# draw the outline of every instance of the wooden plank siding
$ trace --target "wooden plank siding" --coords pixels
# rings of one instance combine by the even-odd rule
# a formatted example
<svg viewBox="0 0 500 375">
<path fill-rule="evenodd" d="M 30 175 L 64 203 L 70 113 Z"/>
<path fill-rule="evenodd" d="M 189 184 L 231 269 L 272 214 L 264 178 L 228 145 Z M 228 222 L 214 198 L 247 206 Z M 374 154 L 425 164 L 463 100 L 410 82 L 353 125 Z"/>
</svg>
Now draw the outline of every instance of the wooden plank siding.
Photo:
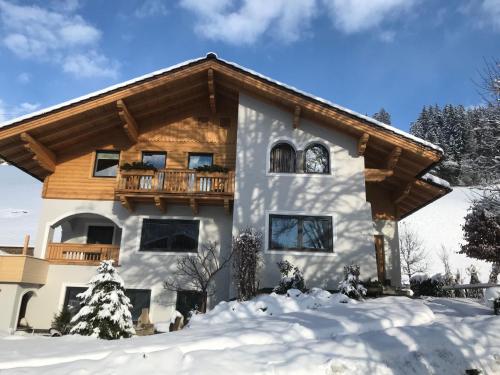
<svg viewBox="0 0 500 375">
<path fill-rule="evenodd" d="M 193 152 L 204 153 L 214 153 L 214 163 L 234 170 L 236 153 L 237 102 L 220 100 L 218 107 L 220 112 L 215 115 L 210 114 L 206 103 L 199 104 L 197 110 L 181 116 L 167 116 L 161 121 L 139 123 L 140 132 L 137 144 L 132 144 L 121 128 L 116 127 L 93 138 L 79 144 L 77 148 L 61 151 L 58 155 L 58 162 L 54 173 L 47 177 L 44 185 L 43 198 L 98 200 L 115 200 L 116 178 L 93 177 L 93 172 L 96 150 L 121 150 L 120 164 L 141 160 L 143 151 L 163 151 L 167 153 L 167 169 L 186 169 L 188 165 L 188 155 Z M 208 118 L 208 122 L 199 122 L 200 117 Z M 222 117 L 224 127 L 220 126 Z"/>
</svg>

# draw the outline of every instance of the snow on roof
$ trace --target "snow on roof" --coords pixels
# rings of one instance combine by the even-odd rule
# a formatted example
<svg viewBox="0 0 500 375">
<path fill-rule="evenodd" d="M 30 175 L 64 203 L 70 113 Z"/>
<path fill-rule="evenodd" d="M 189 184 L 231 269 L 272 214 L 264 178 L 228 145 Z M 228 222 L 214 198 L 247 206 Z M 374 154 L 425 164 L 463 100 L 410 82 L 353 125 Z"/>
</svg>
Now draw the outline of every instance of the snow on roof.
<svg viewBox="0 0 500 375">
<path fill-rule="evenodd" d="M 116 84 L 100 90 L 70 100 L 47 108 L 0 123 L 0 128 L 57 110 L 65 107 L 109 92 L 160 75 L 164 74 L 170 71 L 184 67 L 191 64 L 211 58 L 215 59 L 235 68 L 296 93 L 322 103 L 368 122 L 379 127 L 421 144 L 425 146 L 443 153 L 443 149 L 436 145 L 397 128 L 379 121 L 375 119 L 344 107 L 322 98 L 296 88 L 266 76 L 233 62 L 218 58 L 214 52 L 208 52 L 206 57 L 202 57 L 185 61 L 178 64 L 143 75 L 121 83 Z"/>
<path fill-rule="evenodd" d="M 451 189 L 451 186 L 449 182 L 445 180 L 433 175 L 429 173 L 427 173 L 422 176 L 421 175 L 421 179 L 427 182 L 443 187 L 449 189 Z"/>
</svg>

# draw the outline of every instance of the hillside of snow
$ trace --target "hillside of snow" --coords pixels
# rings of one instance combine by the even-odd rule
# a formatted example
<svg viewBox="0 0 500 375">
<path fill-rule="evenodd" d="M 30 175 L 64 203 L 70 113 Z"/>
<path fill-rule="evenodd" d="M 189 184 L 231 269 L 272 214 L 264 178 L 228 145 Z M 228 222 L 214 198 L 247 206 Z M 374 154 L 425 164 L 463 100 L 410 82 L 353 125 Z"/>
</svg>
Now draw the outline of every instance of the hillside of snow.
<svg viewBox="0 0 500 375">
<path fill-rule="evenodd" d="M 450 256 L 450 262 L 453 273 L 458 268 L 465 282 L 469 281 L 465 269 L 472 264 L 476 266 L 479 270 L 479 276 L 480 280 L 486 282 L 488 279 L 491 267 L 489 263 L 473 259 L 457 253 L 460 249 L 460 244 L 464 241 L 462 229 L 464 222 L 464 218 L 471 204 L 471 200 L 477 197 L 477 190 L 466 187 L 454 187 L 452 192 L 421 209 L 400 222 L 400 232 L 401 230 L 401 224 L 406 224 L 417 232 L 428 254 L 427 260 L 429 267 L 428 274 L 443 273 L 444 269 L 438 255 L 441 251 L 441 247 L 445 246 Z"/>
<path fill-rule="evenodd" d="M 34 245 L 42 198 L 41 200 L 42 183 L 18 169 L 12 166 L 4 164 L 0 164 L 0 246 L 22 246 L 26 233 L 31 236 L 30 244 Z"/>
<path fill-rule="evenodd" d="M 66 336 L 57 338 L 0 334 L 0 374 L 81 374 L 129 375 L 134 374 L 198 374 L 209 375 L 232 374 L 270 374 L 303 375 L 366 374 L 379 375 L 464 374 L 466 369 L 479 369 L 484 374 L 498 374 L 500 370 L 500 321 L 488 308 L 469 300 L 431 298 L 423 300 L 404 297 L 387 297 L 357 302 L 317 289 L 308 294 L 290 290 L 288 297 L 274 294 L 259 297 L 247 302 L 223 302 L 206 314 L 195 316 L 189 326 L 181 331 L 150 336 L 110 341 L 78 336 Z"/>
</svg>

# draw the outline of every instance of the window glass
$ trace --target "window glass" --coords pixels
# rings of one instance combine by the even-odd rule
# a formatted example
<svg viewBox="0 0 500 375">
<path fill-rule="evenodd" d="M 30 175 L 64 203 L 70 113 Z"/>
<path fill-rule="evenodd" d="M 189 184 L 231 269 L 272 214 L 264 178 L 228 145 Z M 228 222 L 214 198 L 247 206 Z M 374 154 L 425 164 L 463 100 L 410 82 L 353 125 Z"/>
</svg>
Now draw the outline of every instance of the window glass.
<svg viewBox="0 0 500 375">
<path fill-rule="evenodd" d="M 306 149 L 304 155 L 304 171 L 307 173 L 329 173 L 329 154 L 327 149 L 323 145 L 317 144 L 313 144 Z"/>
<path fill-rule="evenodd" d="M 147 251 L 170 252 L 197 252 L 198 244 L 199 224 L 199 220 L 172 220 L 150 219 L 144 219 L 142 229 L 140 251 Z"/>
<path fill-rule="evenodd" d="M 282 143 L 275 145 L 271 151 L 270 160 L 270 172 L 277 173 L 295 173 L 296 169 L 296 156 L 295 151 L 292 146 L 286 143 Z"/>
<path fill-rule="evenodd" d="M 190 169 L 194 169 L 198 167 L 205 166 L 212 166 L 213 164 L 213 154 L 199 154 L 191 153 L 193 154 L 189 154 L 189 159 L 188 168 Z"/>
<path fill-rule="evenodd" d="M 201 309 L 203 302 L 203 293 L 196 291 L 178 291 L 177 294 L 176 306 L 176 310 L 182 314 L 184 318 L 184 322 L 187 323 L 193 310 L 198 311 Z"/>
<path fill-rule="evenodd" d="M 145 163 L 149 164 L 153 166 L 157 169 L 164 169 L 166 166 L 166 158 L 167 154 L 163 152 L 143 152 L 142 157 L 142 162 Z"/>
<path fill-rule="evenodd" d="M 293 217 L 287 216 L 276 216 L 272 215 L 271 218 L 271 247 L 274 249 L 294 249 L 298 248 L 298 219 Z"/>
<path fill-rule="evenodd" d="M 310 249 L 331 249 L 332 247 L 331 243 L 332 235 L 331 218 L 309 217 L 305 217 L 303 220 L 303 233 L 302 231 L 303 248 Z"/>
<path fill-rule="evenodd" d="M 132 316 L 132 320 L 136 322 L 141 314 L 143 308 L 150 308 L 150 301 L 151 291 L 147 289 L 126 289 L 125 294 L 130 300 L 132 307 L 130 310 Z M 83 292 L 88 289 L 85 287 L 67 287 L 66 290 L 64 305 L 68 307 L 70 312 L 72 316 L 76 315 L 80 309 L 80 304 L 81 300 L 77 296 L 78 294 Z"/>
<path fill-rule="evenodd" d="M 87 244 L 113 244 L 114 227 L 110 226 L 89 226 L 87 234 Z"/>
<path fill-rule="evenodd" d="M 96 157 L 94 171 L 94 177 L 115 177 L 117 173 L 119 161 L 120 153 L 119 151 L 96 151 Z"/>
<path fill-rule="evenodd" d="M 332 217 L 326 217 L 270 215 L 269 220 L 270 229 L 269 248 L 277 250 L 291 250 L 322 251 L 333 251 L 333 242 Z"/>
</svg>

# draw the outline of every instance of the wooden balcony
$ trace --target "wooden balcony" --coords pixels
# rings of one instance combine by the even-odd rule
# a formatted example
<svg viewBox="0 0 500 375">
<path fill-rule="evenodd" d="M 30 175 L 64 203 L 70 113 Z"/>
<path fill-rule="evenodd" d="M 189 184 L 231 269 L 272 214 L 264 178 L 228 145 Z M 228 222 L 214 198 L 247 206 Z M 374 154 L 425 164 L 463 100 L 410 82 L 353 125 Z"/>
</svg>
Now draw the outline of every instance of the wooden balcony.
<svg viewBox="0 0 500 375">
<path fill-rule="evenodd" d="M 33 257 L 28 255 L 2 255 L 0 258 L 0 282 L 24 283 L 35 284 L 45 284 L 48 268 L 48 264 L 47 260 Z"/>
<path fill-rule="evenodd" d="M 200 172 L 193 170 L 171 169 L 164 169 L 156 171 L 144 170 L 121 171 L 118 177 L 116 195 L 127 209 L 133 212 L 133 203 L 137 201 L 153 201 L 160 210 L 166 212 L 167 202 L 182 203 L 189 203 L 194 213 L 198 213 L 198 204 L 223 204 L 228 213 L 234 197 L 234 171 L 224 172 Z"/>
<path fill-rule="evenodd" d="M 100 261 L 113 259 L 115 265 L 118 265 L 120 249 L 118 245 L 85 244 L 67 243 L 49 243 L 47 249 L 47 259 L 50 263 L 55 264 L 80 265 L 99 265 Z"/>
</svg>

